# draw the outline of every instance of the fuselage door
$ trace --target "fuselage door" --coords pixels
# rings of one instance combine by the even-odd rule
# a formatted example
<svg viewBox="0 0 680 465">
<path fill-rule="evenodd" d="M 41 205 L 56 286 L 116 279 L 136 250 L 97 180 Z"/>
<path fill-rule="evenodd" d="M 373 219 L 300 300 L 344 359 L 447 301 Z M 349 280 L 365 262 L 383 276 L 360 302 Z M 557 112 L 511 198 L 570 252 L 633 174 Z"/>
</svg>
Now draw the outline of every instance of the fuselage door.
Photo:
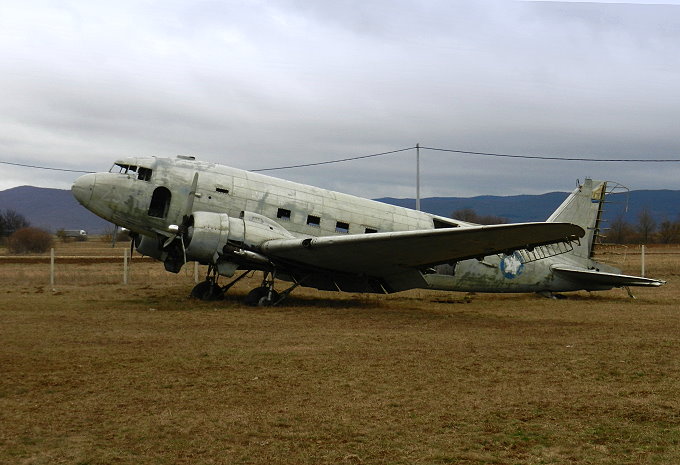
<svg viewBox="0 0 680 465">
<path fill-rule="evenodd" d="M 148 211 L 148 215 L 152 217 L 163 219 L 167 218 L 172 195 L 169 189 L 163 186 L 158 186 L 153 192 Z"/>
</svg>

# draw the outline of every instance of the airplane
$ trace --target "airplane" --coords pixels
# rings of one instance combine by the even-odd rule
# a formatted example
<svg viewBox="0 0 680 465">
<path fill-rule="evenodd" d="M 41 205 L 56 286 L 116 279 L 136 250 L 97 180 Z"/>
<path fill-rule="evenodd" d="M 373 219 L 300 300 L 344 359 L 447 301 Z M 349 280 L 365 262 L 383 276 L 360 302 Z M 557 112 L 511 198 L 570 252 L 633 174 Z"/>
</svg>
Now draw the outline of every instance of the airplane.
<svg viewBox="0 0 680 465">
<path fill-rule="evenodd" d="M 591 291 L 608 290 L 614 288 L 625 288 L 632 299 L 631 286 L 656 287 L 663 285 L 665 281 L 638 276 L 624 275 L 619 268 L 594 260 L 596 241 L 602 236 L 602 215 L 605 207 L 607 194 L 623 187 L 615 183 L 610 189 L 606 181 L 598 181 L 586 178 L 566 199 L 546 221 L 551 222 L 566 222 L 578 225 L 586 231 L 586 236 L 573 247 L 563 247 L 559 244 L 535 247 L 531 252 L 519 250 L 509 255 L 499 254 L 484 257 L 480 260 L 464 260 L 451 265 L 445 264 L 434 267 L 436 272 L 424 276 L 429 286 L 434 289 L 467 292 L 489 292 L 498 293 L 533 292 L 552 298 L 562 297 L 557 293 L 582 290 Z M 459 224 L 473 225 L 459 221 Z"/>
<path fill-rule="evenodd" d="M 427 281 L 438 265 L 452 265 L 462 260 L 498 254 L 528 253 L 543 246 L 572 247 L 586 234 L 581 226 L 558 221 L 493 225 L 470 225 L 443 217 L 247 171 L 180 155 L 175 158 L 133 157 L 116 160 L 109 171 L 83 175 L 73 182 L 72 193 L 79 203 L 99 216 L 130 231 L 132 248 L 163 263 L 166 271 L 178 273 L 186 262 L 195 261 L 208 266 L 207 278 L 192 289 L 192 296 L 206 300 L 221 299 L 226 291 L 251 271 L 263 271 L 262 285 L 252 290 L 245 298 L 245 304 L 266 306 L 279 304 L 298 286 L 334 291 L 388 294 L 418 288 L 437 289 L 437 282 Z M 274 290 L 275 280 L 287 281 L 293 284 L 281 293 Z M 223 287 L 217 283 L 220 276 L 233 277 L 239 269 L 244 272 Z"/>
</svg>

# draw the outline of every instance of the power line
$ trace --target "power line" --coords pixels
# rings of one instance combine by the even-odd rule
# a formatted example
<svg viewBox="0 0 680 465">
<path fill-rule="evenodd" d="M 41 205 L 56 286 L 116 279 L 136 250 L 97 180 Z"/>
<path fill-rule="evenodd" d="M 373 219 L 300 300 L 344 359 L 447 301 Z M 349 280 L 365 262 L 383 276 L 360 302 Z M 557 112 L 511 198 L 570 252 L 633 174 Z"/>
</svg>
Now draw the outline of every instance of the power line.
<svg viewBox="0 0 680 465">
<path fill-rule="evenodd" d="M 4 161 L 0 161 L 0 164 L 4 164 L 8 165 L 38 169 L 57 171 L 68 172 L 85 173 L 89 174 L 95 172 L 91 171 L 78 170 L 59 168 L 49 167 L 25 164 L 9 162 Z"/>
<path fill-rule="evenodd" d="M 319 162 L 286 166 L 260 169 L 248 170 L 254 172 L 259 172 L 279 170 L 314 166 L 325 165 L 330 164 L 377 157 L 406 151 L 416 149 L 415 145 L 414 147 L 410 147 L 391 151 L 360 156 Z"/>
<path fill-rule="evenodd" d="M 662 159 L 632 159 L 610 158 L 605 159 L 581 157 L 570 157 L 512 154 L 473 151 L 422 146 L 418 146 L 421 150 L 426 150 L 480 156 L 543 160 L 560 161 L 606 162 L 611 162 L 624 163 L 628 162 L 637 163 L 675 163 L 680 162 L 680 159 L 674 159 L 670 158 Z M 390 155 L 417 149 L 418 147 L 414 146 L 406 148 L 360 156 L 310 163 L 249 170 L 253 172 L 260 172 L 299 168 L 325 165 L 352 161 Z M 0 161 L 0 164 L 53 171 L 81 173 L 89 174 L 96 171 L 79 170 L 33 165 L 4 161 Z"/>
<path fill-rule="evenodd" d="M 680 162 L 680 159 L 604 159 L 580 157 L 565 157 L 551 156 L 529 155 L 518 155 L 499 153 L 470 151 L 464 150 L 419 146 L 420 149 L 425 150 L 482 156 L 528 159 L 563 161 L 609 162 L 661 163 L 667 163 Z M 398 153 L 410 150 L 414 150 L 419 147 L 416 146 L 374 154 L 319 162 L 278 167 L 249 170 L 255 172 L 271 171 L 331 164 L 369 158 Z"/>
<path fill-rule="evenodd" d="M 650 162 L 655 163 L 680 162 L 680 159 L 604 159 L 580 157 L 567 157 L 549 156 L 527 155 L 517 155 L 497 153 L 481 152 L 458 150 L 420 146 L 421 149 L 428 150 L 454 153 L 476 155 L 482 156 L 514 158 L 548 160 L 571 161 L 604 162 L 630 162 L 645 163 Z"/>
</svg>

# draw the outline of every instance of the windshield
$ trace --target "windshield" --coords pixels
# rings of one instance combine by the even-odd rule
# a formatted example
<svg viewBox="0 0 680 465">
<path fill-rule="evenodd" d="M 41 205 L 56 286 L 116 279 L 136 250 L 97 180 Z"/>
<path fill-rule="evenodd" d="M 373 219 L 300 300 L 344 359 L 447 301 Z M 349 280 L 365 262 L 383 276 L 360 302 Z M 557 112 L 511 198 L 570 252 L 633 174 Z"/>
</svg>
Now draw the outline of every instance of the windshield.
<svg viewBox="0 0 680 465">
<path fill-rule="evenodd" d="M 115 163 L 108 172 L 115 173 L 126 174 L 130 171 L 135 172 L 137 171 L 137 167 L 133 165 L 131 165 L 120 163 Z"/>
<path fill-rule="evenodd" d="M 109 171 L 111 173 L 128 174 L 133 172 L 138 174 L 137 179 L 145 181 L 150 181 L 152 173 L 152 169 L 139 166 L 131 165 L 119 162 L 118 162 L 113 165 Z"/>
</svg>

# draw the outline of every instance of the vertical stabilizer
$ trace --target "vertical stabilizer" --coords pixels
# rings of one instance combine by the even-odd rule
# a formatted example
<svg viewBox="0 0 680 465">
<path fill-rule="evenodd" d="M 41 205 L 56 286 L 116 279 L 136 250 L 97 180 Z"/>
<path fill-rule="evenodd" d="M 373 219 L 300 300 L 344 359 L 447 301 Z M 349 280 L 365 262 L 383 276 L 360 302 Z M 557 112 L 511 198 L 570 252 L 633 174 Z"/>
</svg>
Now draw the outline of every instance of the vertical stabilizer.
<svg viewBox="0 0 680 465">
<path fill-rule="evenodd" d="M 583 228 L 586 232 L 585 237 L 581 239 L 581 244 L 574 247 L 572 254 L 588 260 L 593 254 L 595 239 L 599 234 L 607 185 L 606 181 L 599 181 L 586 178 L 583 183 L 572 192 L 547 220 L 549 222 L 565 222 L 575 224 Z"/>
</svg>

